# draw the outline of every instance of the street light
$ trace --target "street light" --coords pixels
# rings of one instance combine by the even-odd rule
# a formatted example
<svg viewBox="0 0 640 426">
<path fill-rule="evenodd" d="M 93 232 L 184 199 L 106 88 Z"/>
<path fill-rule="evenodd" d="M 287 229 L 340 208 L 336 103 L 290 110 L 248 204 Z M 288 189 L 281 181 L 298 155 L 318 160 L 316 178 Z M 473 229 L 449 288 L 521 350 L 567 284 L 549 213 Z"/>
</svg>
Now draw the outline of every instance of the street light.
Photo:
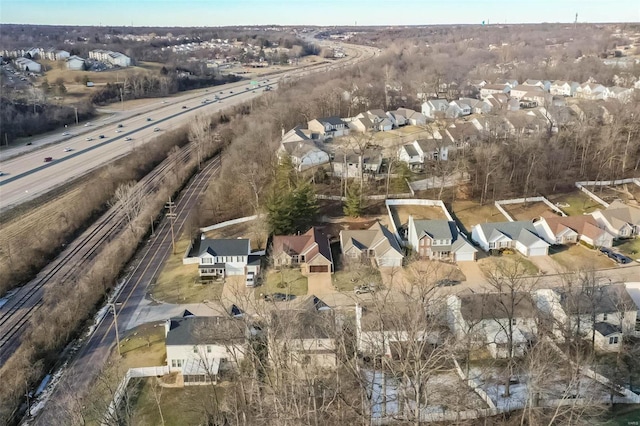
<svg viewBox="0 0 640 426">
<path fill-rule="evenodd" d="M 116 336 L 117 350 L 118 348 L 118 355 L 121 356 L 120 342 L 118 329 L 117 318 L 117 311 L 116 306 L 118 305 L 122 305 L 122 303 L 118 303 L 114 302 L 108 304 L 112 308 L 114 316 L 114 321 Z"/>
</svg>

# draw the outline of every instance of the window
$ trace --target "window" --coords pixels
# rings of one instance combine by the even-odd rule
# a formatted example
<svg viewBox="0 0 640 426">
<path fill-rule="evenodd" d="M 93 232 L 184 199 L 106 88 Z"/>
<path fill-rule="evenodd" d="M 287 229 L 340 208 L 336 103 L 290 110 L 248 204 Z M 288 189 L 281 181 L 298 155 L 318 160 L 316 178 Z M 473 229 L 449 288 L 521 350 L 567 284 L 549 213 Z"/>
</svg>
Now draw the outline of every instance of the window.
<svg viewBox="0 0 640 426">
<path fill-rule="evenodd" d="M 204 257 L 202 258 L 201 259 L 201 264 L 211 264 L 213 263 L 213 259 L 208 257 Z"/>
<path fill-rule="evenodd" d="M 512 325 L 517 325 L 517 320 L 516 318 L 512 318 Z"/>
<path fill-rule="evenodd" d="M 618 336 L 614 336 L 609 338 L 609 342 L 610 346 L 612 344 L 618 344 L 618 338 L 619 340 Z"/>
<path fill-rule="evenodd" d="M 605 313 L 603 315 L 603 321 L 607 321 L 608 317 L 608 315 L 609 314 Z"/>
<path fill-rule="evenodd" d="M 489 242 L 489 249 L 495 249 L 496 247 L 495 243 L 491 242 L 490 244 Z"/>
<path fill-rule="evenodd" d="M 305 255 L 300 255 L 300 262 L 303 263 L 305 262 Z"/>
<path fill-rule="evenodd" d="M 212 351 L 212 350 L 211 346 L 208 346 L 206 347 L 207 353 L 211 353 Z"/>
<path fill-rule="evenodd" d="M 182 366 L 182 360 L 178 360 L 174 359 L 172 361 L 172 367 L 175 368 L 181 368 Z"/>
<path fill-rule="evenodd" d="M 198 351 L 197 347 L 194 347 L 193 349 L 193 353 L 197 354 L 198 352 Z"/>
</svg>

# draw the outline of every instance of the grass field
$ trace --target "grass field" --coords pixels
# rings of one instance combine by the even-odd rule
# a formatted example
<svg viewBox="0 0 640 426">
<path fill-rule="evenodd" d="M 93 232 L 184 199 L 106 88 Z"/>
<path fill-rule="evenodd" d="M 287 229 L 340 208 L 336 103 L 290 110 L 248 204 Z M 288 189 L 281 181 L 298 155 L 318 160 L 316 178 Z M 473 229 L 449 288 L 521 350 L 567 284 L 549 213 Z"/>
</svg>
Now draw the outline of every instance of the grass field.
<svg viewBox="0 0 640 426">
<path fill-rule="evenodd" d="M 502 214 L 497 209 L 493 203 L 481 206 L 476 201 L 455 201 L 453 204 L 453 211 L 458 219 L 463 225 L 468 232 L 470 232 L 472 227 L 477 224 L 491 222 L 498 222 L 506 220 Z"/>
<path fill-rule="evenodd" d="M 149 323 L 137 327 L 126 332 L 121 338 L 121 345 L 120 350 L 122 357 L 122 365 L 125 370 L 131 368 L 164 365 L 166 357 L 165 342 L 165 331 L 163 323 Z M 113 353 L 117 353 L 116 349 Z"/>
<path fill-rule="evenodd" d="M 552 259 L 565 269 L 569 271 L 586 270 L 608 268 L 614 266 L 613 262 L 607 257 L 595 251 L 582 246 L 579 244 L 571 246 L 553 247 L 549 248 L 549 253 Z"/>
<path fill-rule="evenodd" d="M 635 260 L 636 259 L 640 259 L 640 237 L 636 237 L 635 239 L 622 240 L 618 240 L 614 242 L 615 249 L 628 256 Z"/>
<path fill-rule="evenodd" d="M 492 271 L 496 271 L 497 268 L 502 266 L 508 269 L 515 267 L 516 264 L 519 263 L 518 269 L 523 271 L 526 275 L 537 275 L 539 271 L 537 267 L 529 260 L 517 253 L 512 254 L 505 254 L 501 256 L 489 256 L 478 261 L 481 269 L 485 275 L 489 276 Z"/>
<path fill-rule="evenodd" d="M 262 286 L 259 292 L 255 291 L 258 298 L 260 293 L 266 294 L 279 293 L 284 293 L 299 296 L 306 295 L 308 290 L 308 279 L 302 275 L 299 268 L 284 268 L 280 270 L 269 270 Z"/>
<path fill-rule="evenodd" d="M 525 205 L 524 203 L 503 205 L 502 206 L 513 219 L 517 221 L 523 221 L 536 219 L 541 217 L 543 213 L 552 211 L 549 206 L 542 202 L 535 202 L 533 203 L 529 203 Z"/>
<path fill-rule="evenodd" d="M 408 219 L 410 215 L 413 216 L 414 220 L 429 219 L 447 219 L 443 211 L 440 207 L 434 206 L 408 205 L 399 205 L 393 206 L 392 204 L 389 208 L 393 217 L 394 217 L 395 226 L 399 226 L 408 223 Z"/>
<path fill-rule="evenodd" d="M 564 194 L 557 194 L 546 197 L 553 203 L 559 203 L 561 208 L 567 215 L 572 216 L 587 214 L 605 207 L 603 206 L 593 200 L 582 192 L 577 190 L 573 192 Z M 567 203 L 569 207 L 564 207 Z"/>
<path fill-rule="evenodd" d="M 382 278 L 380 272 L 375 268 L 362 265 L 363 266 L 351 266 L 347 269 L 339 270 L 334 273 L 332 278 L 334 285 L 338 291 L 345 292 L 352 292 L 355 286 L 366 284 L 373 284 L 379 287 L 382 282 Z"/>
<path fill-rule="evenodd" d="M 153 283 L 150 289 L 154 299 L 170 303 L 199 303 L 205 300 L 219 300 L 221 295 L 223 286 L 222 282 L 213 282 L 205 284 L 200 283 L 197 264 L 184 265 L 182 262 L 182 257 L 190 241 L 184 238 L 179 240 L 176 245 L 176 253 L 171 255 L 165 263 L 163 268 L 155 283 Z"/>
</svg>

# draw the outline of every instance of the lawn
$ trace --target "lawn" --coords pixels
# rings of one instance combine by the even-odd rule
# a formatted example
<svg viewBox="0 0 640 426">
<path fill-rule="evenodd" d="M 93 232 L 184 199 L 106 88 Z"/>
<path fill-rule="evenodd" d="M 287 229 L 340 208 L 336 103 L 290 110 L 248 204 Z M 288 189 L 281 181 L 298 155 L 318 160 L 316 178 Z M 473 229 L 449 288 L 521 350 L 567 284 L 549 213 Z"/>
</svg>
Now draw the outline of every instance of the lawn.
<svg viewBox="0 0 640 426">
<path fill-rule="evenodd" d="M 205 419 L 205 413 L 215 410 L 215 400 L 220 406 L 224 398 L 225 389 L 223 385 L 207 386 L 190 386 L 182 388 L 170 388 L 158 386 L 156 377 L 131 379 L 129 386 L 136 391 L 134 398 L 133 417 L 131 424 L 153 426 L 162 424 L 166 426 L 176 426 L 206 424 Z M 160 400 L 161 417 L 156 398 Z"/>
<path fill-rule="evenodd" d="M 434 206 L 410 205 L 391 205 L 389 208 L 394 219 L 395 226 L 400 226 L 408 223 L 408 219 L 409 215 L 413 216 L 414 220 L 427 219 L 447 219 L 443 211 L 440 207 Z"/>
<path fill-rule="evenodd" d="M 242 238 L 251 240 L 251 250 L 264 250 L 268 236 L 268 232 L 263 221 L 257 219 L 255 220 L 228 226 L 210 231 L 205 234 L 207 238 L 216 239 L 233 239 Z"/>
<path fill-rule="evenodd" d="M 635 410 L 621 414 L 613 415 L 608 413 L 603 420 L 604 420 L 601 424 L 605 426 L 621 426 L 640 425 L 640 409 L 635 409 Z"/>
<path fill-rule="evenodd" d="M 182 262 L 182 257 L 190 242 L 188 239 L 182 238 L 176 243 L 176 254 L 172 254 L 165 263 L 162 270 L 155 283 L 150 286 L 150 292 L 155 300 L 159 300 L 169 303 L 199 303 L 205 300 L 219 300 L 221 295 L 223 286 L 222 282 L 213 282 L 205 284 L 200 283 L 197 264 L 184 265 Z"/>
<path fill-rule="evenodd" d="M 421 259 L 412 262 L 406 267 L 403 270 L 405 282 L 417 284 L 423 284 L 432 285 L 439 280 L 444 279 L 448 279 L 460 281 L 466 281 L 466 277 L 456 265 L 435 260 Z"/>
<path fill-rule="evenodd" d="M 588 270 L 594 270 L 606 268 L 610 268 L 614 266 L 613 262 L 607 257 L 595 251 L 582 246 L 579 244 L 569 246 L 551 247 L 549 251 L 551 258 L 565 269 L 569 271 Z"/>
<path fill-rule="evenodd" d="M 527 203 L 526 206 L 524 203 L 501 205 L 514 220 L 519 221 L 533 220 L 534 219 L 539 218 L 546 212 L 552 212 L 551 208 L 542 202 L 535 202 L 531 203 Z"/>
<path fill-rule="evenodd" d="M 492 271 L 495 271 L 497 267 L 504 265 L 509 270 L 519 262 L 519 268 L 527 275 L 537 275 L 539 272 L 538 268 L 528 259 L 518 253 L 512 254 L 504 254 L 500 256 L 490 256 L 479 260 L 480 267 L 484 274 L 488 277 Z"/>
<path fill-rule="evenodd" d="M 121 336 L 121 345 L 120 349 L 122 366 L 125 371 L 130 368 L 164 365 L 166 357 L 165 342 L 165 334 L 164 323 L 148 323 L 130 330 L 125 334 Z"/>
<path fill-rule="evenodd" d="M 636 259 L 640 259 L 640 236 L 633 239 L 619 240 L 614 241 L 614 245 L 615 249 L 628 256 L 635 260 Z"/>
<path fill-rule="evenodd" d="M 257 297 L 261 294 L 284 293 L 299 296 L 306 295 L 308 290 L 308 281 L 306 277 L 302 275 L 299 268 L 283 268 L 279 270 L 269 270 L 259 292 L 255 292 Z"/>
<path fill-rule="evenodd" d="M 546 197 L 553 203 L 558 205 L 565 213 L 570 216 L 576 216 L 590 213 L 596 210 L 604 208 L 602 205 L 596 202 L 581 191 L 574 191 L 574 192 L 563 194 L 557 194 Z M 564 206 L 568 205 L 568 207 Z"/>
<path fill-rule="evenodd" d="M 332 277 L 334 285 L 339 292 L 352 292 L 357 285 L 369 284 L 373 284 L 379 287 L 382 283 L 382 278 L 379 270 L 370 266 L 362 265 L 350 265 L 349 267 L 335 272 Z"/>
<path fill-rule="evenodd" d="M 502 214 L 497 209 L 493 203 L 483 205 L 483 206 L 474 201 L 453 201 L 453 212 L 459 221 L 468 232 L 470 232 L 472 227 L 477 224 L 491 222 L 500 222 L 506 220 Z"/>
</svg>

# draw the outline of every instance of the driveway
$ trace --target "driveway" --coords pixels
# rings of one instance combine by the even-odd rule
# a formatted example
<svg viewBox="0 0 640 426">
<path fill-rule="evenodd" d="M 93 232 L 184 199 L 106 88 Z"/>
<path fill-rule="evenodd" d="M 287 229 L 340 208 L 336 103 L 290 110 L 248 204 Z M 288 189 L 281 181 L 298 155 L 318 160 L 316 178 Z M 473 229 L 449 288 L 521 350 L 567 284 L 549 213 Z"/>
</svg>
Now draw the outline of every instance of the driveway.
<svg viewBox="0 0 640 426">
<path fill-rule="evenodd" d="M 564 272 L 563 268 L 549 256 L 531 256 L 526 258 L 537 267 L 541 275 L 554 274 Z"/>
<path fill-rule="evenodd" d="M 311 274 L 307 276 L 308 282 L 308 289 L 307 294 L 319 296 L 329 294 L 337 292 L 336 291 L 333 286 L 332 282 L 332 278 L 331 274 L 324 273 L 320 274 Z"/>
<path fill-rule="evenodd" d="M 480 288 L 485 287 L 489 284 L 486 278 L 480 267 L 480 263 L 469 261 L 465 261 L 463 262 L 458 262 L 457 265 L 466 278 L 463 284 L 471 288 Z"/>
</svg>

